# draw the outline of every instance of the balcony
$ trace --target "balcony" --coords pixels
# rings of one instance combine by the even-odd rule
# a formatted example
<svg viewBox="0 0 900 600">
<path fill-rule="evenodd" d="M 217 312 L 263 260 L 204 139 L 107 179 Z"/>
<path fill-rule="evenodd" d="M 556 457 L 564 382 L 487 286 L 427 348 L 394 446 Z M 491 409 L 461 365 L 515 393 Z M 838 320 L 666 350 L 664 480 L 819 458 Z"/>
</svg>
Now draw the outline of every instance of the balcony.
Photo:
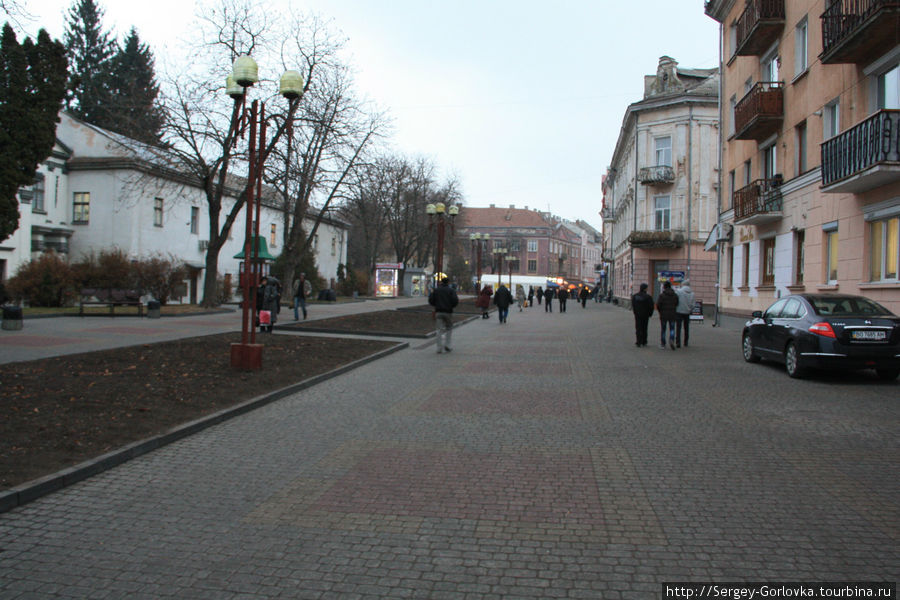
<svg viewBox="0 0 900 600">
<path fill-rule="evenodd" d="M 734 216 L 734 223 L 741 225 L 757 225 L 779 220 L 783 217 L 782 208 L 782 194 L 780 188 L 782 181 L 781 176 L 766 179 L 759 179 L 733 193 Z"/>
<path fill-rule="evenodd" d="M 684 243 L 684 237 L 682 233 L 670 230 L 635 230 L 630 233 L 628 237 L 628 242 L 632 248 L 671 248 L 669 249 L 680 248 Z"/>
<path fill-rule="evenodd" d="M 736 23 L 736 43 L 735 54 L 743 56 L 758 56 L 768 49 L 779 37 L 784 27 L 785 15 L 784 0 L 750 0 Z"/>
<path fill-rule="evenodd" d="M 783 99 L 783 84 L 779 82 L 758 82 L 751 89 L 736 105 L 734 111 L 735 139 L 762 141 L 779 131 L 782 123 L 784 114 Z"/>
<path fill-rule="evenodd" d="M 616 220 L 615 213 L 612 208 L 613 207 L 606 206 L 601 209 L 600 215 L 604 222 L 615 223 Z"/>
<path fill-rule="evenodd" d="M 900 2 L 885 0 L 834 0 L 821 16 L 823 36 L 823 50 L 820 56 L 821 62 L 826 64 L 843 63 L 867 63 L 886 51 L 900 43 Z"/>
<path fill-rule="evenodd" d="M 641 184 L 650 186 L 671 184 L 675 178 L 674 169 L 668 165 L 655 165 L 657 166 L 645 167 L 640 169 L 638 178 Z"/>
<path fill-rule="evenodd" d="M 821 145 L 822 175 L 823 191 L 835 193 L 861 193 L 900 180 L 900 115 L 900 110 L 891 110 L 883 109 L 852 128 L 828 140 Z"/>
</svg>

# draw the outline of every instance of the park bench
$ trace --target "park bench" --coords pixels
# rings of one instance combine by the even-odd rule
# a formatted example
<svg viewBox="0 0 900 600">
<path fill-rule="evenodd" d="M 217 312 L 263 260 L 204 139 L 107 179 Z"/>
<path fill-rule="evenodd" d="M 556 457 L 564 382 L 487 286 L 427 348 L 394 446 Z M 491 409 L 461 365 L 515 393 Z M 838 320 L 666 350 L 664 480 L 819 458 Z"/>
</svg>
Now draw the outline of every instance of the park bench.
<svg viewBox="0 0 900 600">
<path fill-rule="evenodd" d="M 86 306 L 107 306 L 109 310 L 108 316 L 114 316 L 116 306 L 138 307 L 138 316 L 143 317 L 144 315 L 143 304 L 140 299 L 142 294 L 136 290 L 112 289 L 98 289 L 86 288 L 81 290 L 81 298 L 79 304 L 79 316 L 85 316 L 84 310 Z"/>
</svg>

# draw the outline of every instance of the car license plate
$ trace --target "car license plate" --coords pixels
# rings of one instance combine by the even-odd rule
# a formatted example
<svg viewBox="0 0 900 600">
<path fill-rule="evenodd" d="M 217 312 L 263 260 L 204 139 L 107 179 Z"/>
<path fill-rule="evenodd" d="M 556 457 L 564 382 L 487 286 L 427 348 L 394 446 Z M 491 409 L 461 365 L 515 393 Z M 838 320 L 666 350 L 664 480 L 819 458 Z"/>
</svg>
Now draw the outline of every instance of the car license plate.
<svg viewBox="0 0 900 600">
<path fill-rule="evenodd" d="M 878 341 L 882 341 L 886 339 L 886 332 L 879 330 L 855 330 L 851 332 L 851 339 L 855 340 Z"/>
</svg>

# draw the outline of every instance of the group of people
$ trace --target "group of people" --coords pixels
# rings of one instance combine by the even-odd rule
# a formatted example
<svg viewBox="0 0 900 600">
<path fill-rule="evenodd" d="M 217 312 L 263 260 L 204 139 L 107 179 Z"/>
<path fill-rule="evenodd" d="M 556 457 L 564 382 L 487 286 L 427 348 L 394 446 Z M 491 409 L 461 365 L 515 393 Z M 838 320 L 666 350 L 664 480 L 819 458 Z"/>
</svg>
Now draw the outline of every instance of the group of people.
<svg viewBox="0 0 900 600">
<path fill-rule="evenodd" d="M 281 284 L 275 277 L 262 276 L 256 289 L 256 302 L 257 320 L 263 331 L 271 332 L 281 308 L 282 289 Z M 298 322 L 301 309 L 305 320 L 308 315 L 306 305 L 306 299 L 311 295 L 311 284 L 306 278 L 306 273 L 300 273 L 299 277 L 294 279 L 292 289 L 294 320 Z"/>
<path fill-rule="evenodd" d="M 635 321 L 636 347 L 646 347 L 648 342 L 648 320 L 653 315 L 655 307 L 660 319 L 660 348 L 665 349 L 668 336 L 668 346 L 673 350 L 682 347 L 682 329 L 684 347 L 688 347 L 689 337 L 690 315 L 694 304 L 694 294 L 689 284 L 689 279 L 684 279 L 678 288 L 674 289 L 670 281 L 665 281 L 661 292 L 655 302 L 647 292 L 648 284 L 642 283 L 638 292 L 631 297 L 631 303 Z"/>
<path fill-rule="evenodd" d="M 552 305 L 554 299 L 558 300 L 560 313 L 566 312 L 567 300 L 571 297 L 575 297 L 575 293 L 561 287 L 544 289 L 539 286 L 536 291 L 533 286 L 529 286 L 527 296 L 523 286 L 517 284 L 515 296 L 515 302 L 521 313 L 523 308 L 533 306 L 536 297 L 538 305 L 544 304 L 545 312 L 553 312 Z M 505 323 L 508 315 L 509 306 L 513 303 L 513 298 L 508 288 L 502 282 L 495 293 L 491 285 L 485 285 L 476 300 L 476 306 L 482 309 L 482 319 L 489 319 L 489 310 L 492 303 L 498 307 L 498 313 L 501 323 Z M 586 307 L 587 300 L 592 296 L 589 287 L 583 286 L 577 296 L 577 300 L 582 303 L 582 308 Z"/>
</svg>

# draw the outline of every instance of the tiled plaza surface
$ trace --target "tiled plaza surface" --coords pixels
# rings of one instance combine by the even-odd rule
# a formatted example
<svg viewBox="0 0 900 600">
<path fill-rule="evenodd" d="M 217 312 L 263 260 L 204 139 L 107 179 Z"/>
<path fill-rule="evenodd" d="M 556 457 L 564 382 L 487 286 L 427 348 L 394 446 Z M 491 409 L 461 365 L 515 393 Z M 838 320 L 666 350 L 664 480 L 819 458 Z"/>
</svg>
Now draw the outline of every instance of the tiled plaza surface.
<svg viewBox="0 0 900 600">
<path fill-rule="evenodd" d="M 735 329 L 694 326 L 688 349 L 634 348 L 631 313 L 607 304 L 571 305 L 567 313 L 511 312 L 508 324 L 478 319 L 454 330 L 454 352 L 437 355 L 432 342 L 424 342 L 157 451 L 0 516 L 0 598 L 658 598 L 664 581 L 897 581 L 900 572 L 900 383 L 881 384 L 871 374 L 791 380 L 778 365 L 743 363 Z"/>
</svg>

